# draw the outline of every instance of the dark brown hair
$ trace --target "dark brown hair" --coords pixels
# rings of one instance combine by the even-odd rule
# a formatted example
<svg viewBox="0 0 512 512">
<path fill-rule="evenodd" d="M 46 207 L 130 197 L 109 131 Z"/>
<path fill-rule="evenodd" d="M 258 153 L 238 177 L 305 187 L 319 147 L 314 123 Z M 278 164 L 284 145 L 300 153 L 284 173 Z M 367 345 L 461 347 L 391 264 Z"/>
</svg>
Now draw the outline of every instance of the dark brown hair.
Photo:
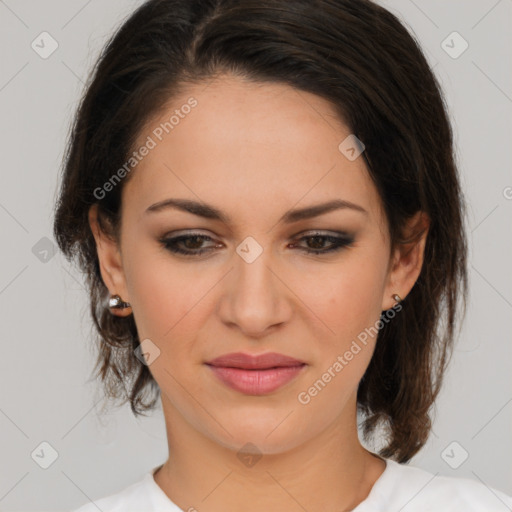
<svg viewBox="0 0 512 512">
<path fill-rule="evenodd" d="M 65 156 L 61 188 L 54 221 L 54 236 L 68 260 L 75 258 L 86 277 L 99 352 L 97 366 L 107 397 L 127 399 L 135 416 L 154 407 L 161 393 L 147 366 L 133 355 L 140 342 L 132 315 L 123 319 L 111 315 L 105 304 L 109 293 L 101 278 L 94 239 L 87 219 L 90 206 L 98 202 L 100 227 L 118 241 L 121 191 L 128 177 L 100 200 L 93 194 L 126 162 L 143 127 L 177 94 L 185 90 L 187 83 L 199 83 L 226 72 L 262 83 L 282 83 L 329 100 L 348 127 L 365 145 L 366 164 L 384 205 L 393 249 L 400 242 L 404 222 L 420 209 L 431 218 L 421 274 L 402 304 L 403 310 L 380 329 L 374 355 L 357 389 L 358 410 L 364 414 L 363 439 L 370 440 L 378 427 L 385 427 L 385 445 L 378 454 L 405 463 L 426 443 L 431 429 L 430 410 L 437 396 L 454 344 L 458 307 L 463 302 L 465 315 L 467 290 L 465 206 L 459 182 L 450 123 L 442 90 L 415 39 L 391 12 L 368 0 L 150 0 L 139 7 L 121 26 L 106 45 L 91 75 L 74 120 Z M 145 404 L 144 397 L 149 391 L 153 401 Z"/>
</svg>

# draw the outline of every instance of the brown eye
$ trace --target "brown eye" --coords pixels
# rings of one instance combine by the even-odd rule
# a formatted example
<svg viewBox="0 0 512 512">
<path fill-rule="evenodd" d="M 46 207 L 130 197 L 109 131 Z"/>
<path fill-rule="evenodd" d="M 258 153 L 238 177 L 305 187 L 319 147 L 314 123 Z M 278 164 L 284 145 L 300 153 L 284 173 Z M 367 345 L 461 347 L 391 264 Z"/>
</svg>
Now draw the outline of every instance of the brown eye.
<svg viewBox="0 0 512 512">
<path fill-rule="evenodd" d="M 183 240 L 184 243 L 187 249 L 196 249 L 200 248 L 203 242 L 203 238 L 199 236 L 194 236 L 192 237 L 188 237 L 184 239 Z"/>
<path fill-rule="evenodd" d="M 298 242 L 305 241 L 307 246 L 301 249 L 307 253 L 321 254 L 338 251 L 345 247 L 349 246 L 354 242 L 354 238 L 348 235 L 344 234 L 341 236 L 336 236 L 324 234 L 313 234 L 301 237 Z M 326 243 L 331 244 L 326 247 Z M 293 245 L 297 246 L 299 245 L 295 244 Z"/>
<path fill-rule="evenodd" d="M 213 241 L 213 239 L 207 235 L 197 234 L 191 234 L 189 235 L 181 235 L 176 237 L 160 239 L 160 242 L 166 249 L 174 253 L 177 253 L 189 256 L 199 255 L 212 250 L 216 246 L 205 247 L 203 246 L 204 242 Z"/>
</svg>

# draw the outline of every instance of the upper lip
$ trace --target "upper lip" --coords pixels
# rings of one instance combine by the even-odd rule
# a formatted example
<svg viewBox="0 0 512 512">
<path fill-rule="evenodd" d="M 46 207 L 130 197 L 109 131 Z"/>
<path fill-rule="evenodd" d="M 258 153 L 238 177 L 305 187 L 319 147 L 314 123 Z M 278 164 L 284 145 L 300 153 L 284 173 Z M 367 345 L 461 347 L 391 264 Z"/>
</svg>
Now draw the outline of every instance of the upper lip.
<svg viewBox="0 0 512 512">
<path fill-rule="evenodd" d="M 277 367 L 284 367 L 299 366 L 305 364 L 304 362 L 282 354 L 272 352 L 259 355 L 254 355 L 238 352 L 234 353 L 225 354 L 207 362 L 208 365 L 223 367 L 229 367 L 245 369 L 267 369 Z"/>
</svg>

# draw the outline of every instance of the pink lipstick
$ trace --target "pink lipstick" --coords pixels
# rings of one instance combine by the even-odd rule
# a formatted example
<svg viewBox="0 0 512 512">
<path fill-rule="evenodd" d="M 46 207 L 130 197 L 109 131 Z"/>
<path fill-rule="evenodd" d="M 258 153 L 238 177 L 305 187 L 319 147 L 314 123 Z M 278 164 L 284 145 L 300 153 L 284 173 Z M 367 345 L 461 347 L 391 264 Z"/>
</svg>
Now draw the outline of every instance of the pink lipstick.
<svg viewBox="0 0 512 512">
<path fill-rule="evenodd" d="M 276 390 L 293 379 L 306 367 L 306 363 L 282 354 L 274 353 L 267 353 L 255 356 L 239 352 L 222 355 L 206 363 L 217 377 L 226 385 L 242 393 L 252 395 L 263 395 Z"/>
</svg>

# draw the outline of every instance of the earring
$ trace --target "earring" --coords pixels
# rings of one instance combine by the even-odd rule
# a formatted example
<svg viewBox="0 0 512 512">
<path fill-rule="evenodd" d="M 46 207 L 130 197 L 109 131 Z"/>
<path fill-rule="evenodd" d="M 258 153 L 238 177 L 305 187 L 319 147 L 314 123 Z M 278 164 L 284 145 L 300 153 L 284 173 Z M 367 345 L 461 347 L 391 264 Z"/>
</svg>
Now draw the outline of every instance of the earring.
<svg viewBox="0 0 512 512">
<path fill-rule="evenodd" d="M 393 299 L 398 303 L 401 303 L 402 301 L 401 297 L 397 294 L 396 293 L 392 295 Z"/>
<path fill-rule="evenodd" d="M 112 295 L 109 299 L 109 307 L 112 314 L 116 316 L 124 317 L 129 315 L 133 312 L 130 304 L 122 300 L 120 296 L 116 294 L 117 295 Z"/>
</svg>

